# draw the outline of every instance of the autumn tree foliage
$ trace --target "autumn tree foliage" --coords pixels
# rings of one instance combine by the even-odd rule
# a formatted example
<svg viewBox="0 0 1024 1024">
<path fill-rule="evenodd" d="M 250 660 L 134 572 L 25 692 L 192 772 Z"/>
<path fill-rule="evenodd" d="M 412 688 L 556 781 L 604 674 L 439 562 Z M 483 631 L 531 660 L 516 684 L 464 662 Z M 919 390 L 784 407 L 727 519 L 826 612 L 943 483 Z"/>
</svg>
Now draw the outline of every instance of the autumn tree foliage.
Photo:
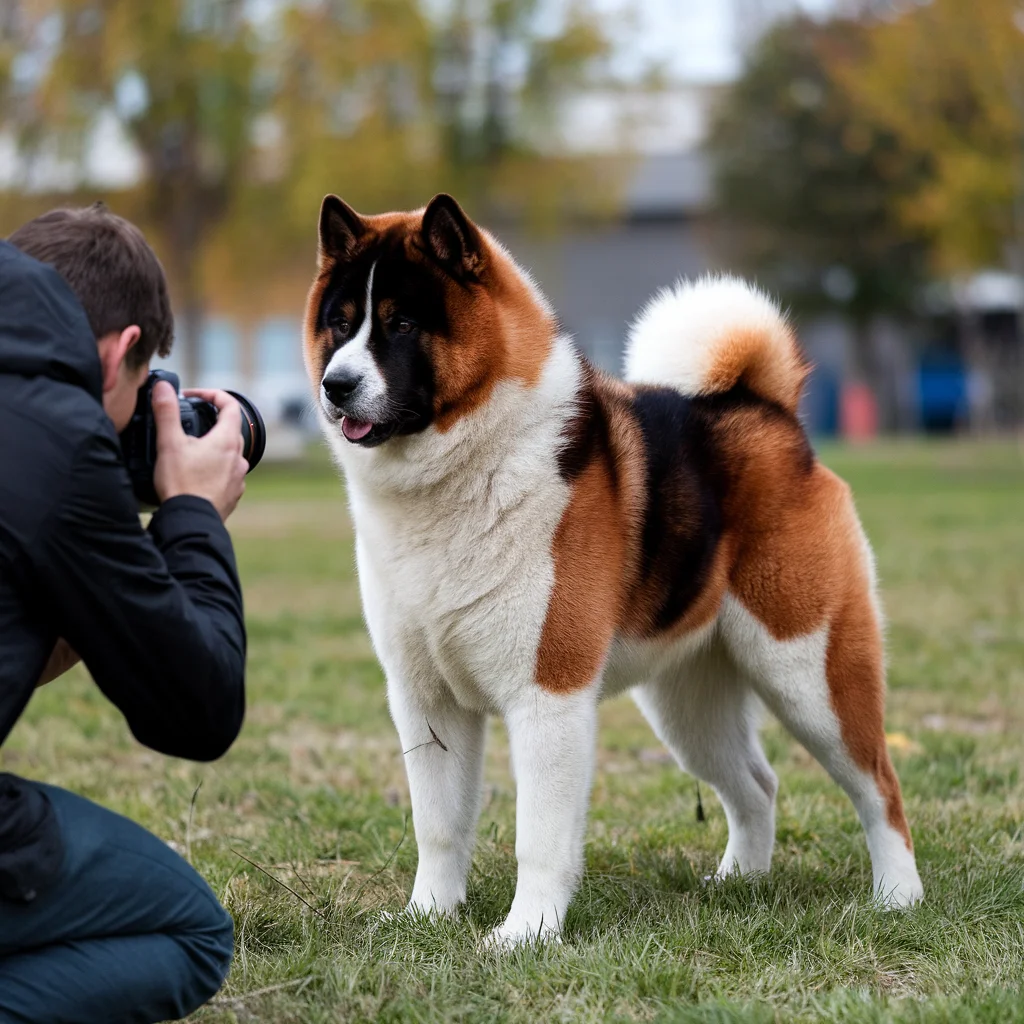
<svg viewBox="0 0 1024 1024">
<path fill-rule="evenodd" d="M 865 23 L 844 17 L 822 22 L 798 16 L 779 23 L 754 47 L 743 72 L 718 109 L 708 143 L 720 210 L 729 229 L 730 257 L 784 297 L 797 310 L 839 309 L 850 318 L 855 328 L 854 373 L 880 393 L 882 387 L 870 340 L 870 324 L 879 313 L 907 311 L 922 277 L 924 258 L 923 235 L 900 218 L 901 205 L 915 194 L 928 170 L 925 154 L 864 106 L 856 103 L 839 71 L 862 56 L 868 43 Z"/>
<path fill-rule="evenodd" d="M 189 377 L 196 371 L 196 339 L 211 287 L 255 294 L 295 252 L 307 252 L 320 197 L 332 190 L 367 211 L 421 204 L 438 189 L 457 190 L 472 209 L 514 194 L 527 203 L 566 183 L 577 190 L 586 177 L 577 167 L 566 179 L 555 160 L 538 151 L 525 127 L 555 107 L 563 93 L 583 80 L 607 50 L 601 19 L 583 0 L 571 3 L 559 25 L 542 22 L 540 0 L 291 0 L 254 4 L 240 0 L 6 0 L 0 8 L 0 129 L 13 129 L 26 155 L 37 145 L 56 146 L 67 158 L 82 157 L 98 118 L 113 111 L 143 159 L 143 174 L 135 189 L 117 196 L 117 208 L 138 218 L 153 235 L 175 286 L 181 352 Z M 11 61 L 21 49 L 44 70 L 23 80 L 17 105 L 5 93 Z"/>
<path fill-rule="evenodd" d="M 843 86 L 857 108 L 906 146 L 928 155 L 928 173 L 917 188 L 897 199 L 897 212 L 907 231 L 927 234 L 934 268 L 939 274 L 960 272 L 988 265 L 1010 266 L 1024 273 L 1024 7 L 1016 0 L 932 0 L 928 3 L 899 2 L 883 16 L 867 20 L 862 51 L 836 67 Z"/>
</svg>

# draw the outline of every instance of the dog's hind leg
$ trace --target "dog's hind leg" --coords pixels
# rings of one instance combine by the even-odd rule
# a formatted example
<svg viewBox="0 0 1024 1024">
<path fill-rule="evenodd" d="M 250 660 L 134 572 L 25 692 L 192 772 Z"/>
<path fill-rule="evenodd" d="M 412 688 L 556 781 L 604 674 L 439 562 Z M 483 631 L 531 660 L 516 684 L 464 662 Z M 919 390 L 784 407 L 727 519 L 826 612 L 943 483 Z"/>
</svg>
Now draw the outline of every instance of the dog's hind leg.
<svg viewBox="0 0 1024 1024">
<path fill-rule="evenodd" d="M 485 715 L 459 707 L 451 698 L 424 707 L 403 684 L 389 680 L 388 691 L 389 705 L 402 744 L 410 790 L 414 828 L 418 849 L 418 864 L 412 895 L 407 908 L 411 911 L 449 913 L 465 901 L 467 880 L 473 851 L 481 797 L 482 766 L 485 741 Z"/>
<path fill-rule="evenodd" d="M 769 871 L 775 838 L 774 805 L 777 786 L 776 776 L 764 756 L 757 733 L 760 704 L 743 677 L 716 640 L 710 647 L 689 658 L 684 669 L 667 671 L 632 691 L 634 699 L 656 733 L 683 769 L 709 784 L 717 794 L 724 808 L 729 830 L 728 843 L 716 874 L 721 877 L 736 871 L 745 874 Z"/>
<path fill-rule="evenodd" d="M 746 667 L 762 699 L 792 734 L 821 763 L 852 800 L 864 828 L 872 864 L 875 894 L 886 907 L 905 907 L 920 899 L 923 891 L 916 865 L 898 781 L 887 750 L 884 728 L 884 674 L 880 633 L 876 615 L 866 600 L 842 609 L 829 623 L 810 635 L 779 641 L 735 599 L 728 598 L 723 606 L 721 624 L 735 657 Z"/>
</svg>

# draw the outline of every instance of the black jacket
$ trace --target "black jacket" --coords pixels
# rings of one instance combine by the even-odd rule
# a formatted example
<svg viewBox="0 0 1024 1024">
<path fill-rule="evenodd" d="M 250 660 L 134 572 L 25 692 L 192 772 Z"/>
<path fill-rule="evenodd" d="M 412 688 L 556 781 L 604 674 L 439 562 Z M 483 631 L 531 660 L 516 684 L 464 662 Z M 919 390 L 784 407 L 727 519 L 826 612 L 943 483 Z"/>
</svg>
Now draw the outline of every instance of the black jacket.
<svg viewBox="0 0 1024 1024">
<path fill-rule="evenodd" d="M 184 495 L 168 501 L 155 513 L 147 531 L 142 528 L 116 433 L 102 406 L 101 370 L 95 340 L 80 304 L 58 273 L 0 241 L 0 745 L 25 707 L 58 636 L 75 648 L 104 694 L 121 710 L 138 741 L 163 753 L 201 761 L 221 756 L 237 736 L 244 715 L 245 634 L 241 592 L 230 539 L 214 507 L 204 499 Z"/>
</svg>

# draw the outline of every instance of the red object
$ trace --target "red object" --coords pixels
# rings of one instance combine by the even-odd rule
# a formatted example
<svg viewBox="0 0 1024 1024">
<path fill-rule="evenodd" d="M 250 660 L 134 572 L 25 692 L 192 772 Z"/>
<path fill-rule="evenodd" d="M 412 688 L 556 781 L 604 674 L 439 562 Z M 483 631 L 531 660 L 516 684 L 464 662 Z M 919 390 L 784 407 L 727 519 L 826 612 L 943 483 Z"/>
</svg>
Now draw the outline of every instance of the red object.
<svg viewBox="0 0 1024 1024">
<path fill-rule="evenodd" d="M 840 400 L 840 426 L 841 436 L 845 439 L 856 442 L 868 441 L 876 437 L 878 432 L 878 410 L 875 398 L 871 391 L 866 385 L 854 382 L 842 385 Z"/>
</svg>

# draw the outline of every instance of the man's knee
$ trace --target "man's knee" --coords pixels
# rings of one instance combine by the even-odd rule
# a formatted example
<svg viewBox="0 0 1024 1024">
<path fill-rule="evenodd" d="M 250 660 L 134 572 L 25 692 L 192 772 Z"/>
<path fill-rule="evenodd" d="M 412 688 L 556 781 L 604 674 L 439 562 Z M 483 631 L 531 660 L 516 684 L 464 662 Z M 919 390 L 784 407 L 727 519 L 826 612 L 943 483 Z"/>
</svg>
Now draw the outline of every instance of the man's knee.
<svg viewBox="0 0 1024 1024">
<path fill-rule="evenodd" d="M 192 968 L 191 975 L 187 982 L 185 1000 L 190 1006 L 189 1012 L 204 1004 L 220 990 L 228 974 L 232 962 L 234 946 L 233 939 L 234 932 L 232 918 L 224 908 L 211 900 L 207 921 L 198 922 L 188 931 L 174 937 L 187 955 Z"/>
<path fill-rule="evenodd" d="M 68 792 L 40 785 L 56 811 L 64 844 L 63 865 L 55 887 L 37 900 L 9 912 L 0 933 L 0 954 L 45 948 L 77 948 L 91 953 L 103 967 L 95 971 L 86 963 L 81 972 L 83 986 L 94 983 L 110 999 L 151 1000 L 158 1019 L 184 1016 L 205 1003 L 220 989 L 229 970 L 233 951 L 233 923 L 209 886 L 197 872 L 163 842 L 133 822 Z M 143 948 L 146 954 L 133 953 L 128 964 L 122 948 Z"/>
</svg>

